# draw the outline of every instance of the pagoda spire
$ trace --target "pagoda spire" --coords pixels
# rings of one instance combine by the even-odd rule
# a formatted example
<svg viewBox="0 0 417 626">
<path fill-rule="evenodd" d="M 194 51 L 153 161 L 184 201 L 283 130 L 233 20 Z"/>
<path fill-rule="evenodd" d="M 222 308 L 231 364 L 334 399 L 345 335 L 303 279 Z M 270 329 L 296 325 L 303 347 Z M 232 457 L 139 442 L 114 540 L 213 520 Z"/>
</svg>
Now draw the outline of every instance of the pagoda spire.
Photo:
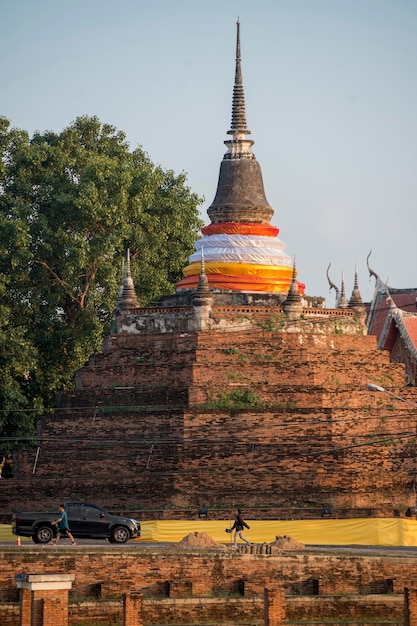
<svg viewBox="0 0 417 626">
<path fill-rule="evenodd" d="M 354 286 L 349 302 L 349 308 L 353 308 L 362 307 L 363 303 L 359 287 L 358 274 L 357 263 L 356 261 L 355 268 L 355 273 Z"/>
<path fill-rule="evenodd" d="M 266 199 L 261 169 L 251 149 L 254 141 L 245 137 L 251 132 L 247 128 L 241 64 L 240 23 L 238 20 L 237 25 L 235 78 L 233 91 L 231 127 L 227 134 L 233 137 L 223 142 L 228 148 L 221 163 L 217 189 L 215 198 L 207 212 L 212 223 L 263 223 L 268 224 L 274 212 Z"/>
<path fill-rule="evenodd" d="M 198 307 L 199 306 L 209 306 L 213 300 L 208 280 L 205 271 L 204 248 L 202 245 L 201 252 L 201 260 L 200 264 L 201 266 L 199 280 L 197 288 L 196 293 L 193 299 L 193 305 Z"/>
<path fill-rule="evenodd" d="M 252 132 L 247 129 L 244 93 L 242 76 L 241 63 L 240 36 L 240 22 L 238 18 L 237 25 L 236 54 L 235 81 L 233 91 L 233 93 L 231 127 L 227 134 L 233 135 L 235 139 L 240 139 Z"/>
<path fill-rule="evenodd" d="M 303 307 L 301 295 L 300 295 L 296 278 L 297 274 L 295 256 L 294 257 L 292 275 L 292 279 L 290 287 L 286 298 L 283 304 L 283 308 L 286 313 L 294 317 L 298 317 L 301 315 Z"/>
<path fill-rule="evenodd" d="M 338 308 L 343 309 L 347 309 L 348 307 L 348 301 L 345 292 L 344 272 L 342 269 L 341 287 L 339 300 L 337 309 Z"/>
<path fill-rule="evenodd" d="M 124 262 L 122 268 L 122 281 L 118 297 L 116 303 L 116 310 L 127 310 L 139 307 L 140 306 L 136 295 L 133 279 L 131 275 L 130 254 L 130 250 L 128 249 L 127 253 L 126 270 L 124 267 Z"/>
</svg>

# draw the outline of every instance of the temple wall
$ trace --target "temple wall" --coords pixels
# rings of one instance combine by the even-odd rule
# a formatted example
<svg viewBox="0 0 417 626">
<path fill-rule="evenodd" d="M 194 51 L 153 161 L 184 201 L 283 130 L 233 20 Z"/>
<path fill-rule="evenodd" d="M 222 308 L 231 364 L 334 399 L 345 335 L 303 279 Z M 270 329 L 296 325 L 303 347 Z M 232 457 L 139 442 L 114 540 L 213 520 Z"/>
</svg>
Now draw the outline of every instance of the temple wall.
<svg viewBox="0 0 417 626">
<path fill-rule="evenodd" d="M 403 511 L 415 503 L 412 487 L 416 469 L 415 445 L 416 419 L 414 409 L 383 394 L 371 394 L 366 387 L 370 381 L 412 397 L 413 390 L 403 387 L 403 365 L 390 363 L 389 354 L 376 349 L 376 337 L 339 333 L 335 321 L 318 322 L 313 333 L 310 320 L 301 332 L 287 332 L 274 328 L 254 328 L 250 331 L 113 335 L 106 340 L 102 353 L 93 355 L 77 375 L 77 389 L 60 394 L 56 413 L 43 416 L 38 423 L 39 449 L 16 455 L 14 488 L 1 488 L 4 508 L 20 509 L 54 500 L 59 485 L 66 481 L 65 493 L 72 499 L 90 499 L 111 510 L 176 509 L 196 508 L 206 502 L 212 509 L 244 502 L 246 507 L 270 507 L 282 510 L 317 508 L 330 503 L 338 510 L 377 509 L 382 516 L 392 515 L 395 509 Z"/>
<path fill-rule="evenodd" d="M 4 626 L 19 626 L 18 597 L 14 574 L 59 572 L 74 576 L 68 604 L 69 624 L 122 624 L 123 595 L 139 591 L 143 597 L 143 621 L 151 625 L 164 623 L 237 622 L 262 621 L 265 589 L 278 589 L 282 595 L 281 607 L 289 621 L 311 620 L 317 623 L 350 619 L 362 623 L 392 620 L 401 623 L 404 611 L 404 591 L 417 576 L 415 558 L 404 556 L 367 556 L 356 554 L 332 555 L 305 550 L 289 551 L 281 555 L 238 555 L 216 551 L 143 549 L 135 547 L 119 550 L 91 547 L 80 550 L 61 547 L 55 550 L 23 547 L 19 548 L 2 548 L 1 553 L 2 567 L 0 573 L 0 623 Z"/>
<path fill-rule="evenodd" d="M 2 567 L 0 573 L 0 588 L 2 601 L 17 599 L 15 575 L 36 569 L 36 573 L 65 571 L 76 576 L 72 586 L 72 595 L 79 598 L 97 596 L 105 599 L 132 590 L 140 591 L 146 596 L 167 596 L 167 583 L 174 591 L 177 583 L 192 582 L 190 596 L 199 597 L 237 592 L 243 588 L 245 597 L 253 597 L 262 593 L 265 587 L 275 586 L 278 581 L 285 587 L 287 595 L 314 594 L 389 593 L 402 594 L 409 581 L 417 578 L 417 560 L 411 556 L 362 555 L 357 551 L 347 551 L 343 554 L 329 554 L 305 550 L 286 551 L 281 555 L 248 555 L 219 551 L 152 547 L 128 546 L 118 549 L 110 548 L 103 546 L 86 546 L 81 549 L 64 546 L 54 550 L 28 546 L 20 547 L 1 547 Z M 319 585 L 312 583 L 319 580 Z"/>
</svg>

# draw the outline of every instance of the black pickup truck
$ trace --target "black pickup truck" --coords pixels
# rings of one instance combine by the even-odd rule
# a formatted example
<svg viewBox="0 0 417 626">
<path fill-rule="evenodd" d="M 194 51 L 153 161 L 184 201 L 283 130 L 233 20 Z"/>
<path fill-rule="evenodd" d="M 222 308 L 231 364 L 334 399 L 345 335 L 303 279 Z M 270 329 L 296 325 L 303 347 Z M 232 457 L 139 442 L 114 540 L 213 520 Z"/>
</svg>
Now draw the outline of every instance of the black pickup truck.
<svg viewBox="0 0 417 626">
<path fill-rule="evenodd" d="M 140 537 L 140 522 L 137 520 L 112 514 L 93 504 L 82 502 L 69 502 L 64 504 L 67 514 L 70 531 L 75 538 L 107 539 L 110 543 L 125 543 L 130 539 Z M 12 531 L 16 536 L 31 537 L 36 544 L 45 544 L 51 541 L 56 534 L 57 527 L 51 523 L 59 517 L 59 511 L 51 513 L 31 512 L 14 512 L 12 519 Z"/>
</svg>

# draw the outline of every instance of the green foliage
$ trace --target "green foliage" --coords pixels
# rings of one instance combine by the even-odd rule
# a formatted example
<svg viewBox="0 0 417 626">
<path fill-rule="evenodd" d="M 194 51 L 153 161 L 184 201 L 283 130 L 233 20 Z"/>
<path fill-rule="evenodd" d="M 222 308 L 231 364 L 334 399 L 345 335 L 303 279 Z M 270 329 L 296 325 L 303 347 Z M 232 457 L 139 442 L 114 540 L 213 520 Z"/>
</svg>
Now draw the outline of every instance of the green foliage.
<svg viewBox="0 0 417 626">
<path fill-rule="evenodd" d="M 344 332 L 343 326 L 340 322 L 336 321 L 333 324 L 333 330 L 334 334 L 343 334 Z"/>
<path fill-rule="evenodd" d="M 337 374 L 333 373 L 331 373 L 329 377 L 329 384 L 335 386 L 337 386 L 341 384 L 341 382 L 340 378 Z"/>
<path fill-rule="evenodd" d="M 297 408 L 297 403 L 292 401 L 288 402 L 281 402 L 275 403 L 271 405 L 271 408 L 276 409 L 290 410 L 293 409 Z"/>
<path fill-rule="evenodd" d="M 34 416 L 55 405 L 57 392 L 72 387 L 75 373 L 93 353 L 101 349 L 103 338 L 110 330 L 113 310 L 121 278 L 121 260 L 129 247 L 131 254 L 131 269 L 139 302 L 144 305 L 173 290 L 173 283 L 181 277 L 202 223 L 198 215 L 199 198 L 186 186 L 186 176 L 154 165 L 140 146 L 131 152 L 123 133 L 93 117 L 80 117 L 60 133 L 35 133 L 31 140 L 25 131 L 11 128 L 7 119 L 0 117 L 0 364 L 2 375 L 0 382 L 0 432 L 3 437 L 33 435 Z"/>
<path fill-rule="evenodd" d="M 151 357 L 146 357 L 142 355 L 141 355 L 137 357 L 136 358 L 136 362 L 139 363 L 154 364 L 154 359 Z"/>
<path fill-rule="evenodd" d="M 232 355 L 230 354 L 236 354 L 238 352 L 237 348 L 233 347 L 228 347 L 230 348 L 226 348 L 222 351 L 226 354 Z"/>
<path fill-rule="evenodd" d="M 222 391 L 216 398 L 212 398 L 207 401 L 204 406 L 206 408 L 217 409 L 230 408 L 239 409 L 254 408 L 261 409 L 265 406 L 259 397 L 250 390 L 240 389 L 242 390 Z"/>
<path fill-rule="evenodd" d="M 238 348 L 232 347 L 227 348 L 223 349 L 223 352 L 228 355 L 237 355 L 237 361 L 243 363 L 247 361 L 248 355 L 245 353 L 239 352 Z"/>
<path fill-rule="evenodd" d="M 266 362 L 273 361 L 278 361 L 277 355 L 272 353 L 270 354 L 256 353 L 254 356 L 256 361 L 261 363 Z"/>
<path fill-rule="evenodd" d="M 264 321 L 260 321 L 256 324 L 263 330 L 268 332 L 279 331 L 284 328 L 286 323 L 285 317 L 282 313 L 281 315 L 277 314 L 268 319 Z"/>
</svg>

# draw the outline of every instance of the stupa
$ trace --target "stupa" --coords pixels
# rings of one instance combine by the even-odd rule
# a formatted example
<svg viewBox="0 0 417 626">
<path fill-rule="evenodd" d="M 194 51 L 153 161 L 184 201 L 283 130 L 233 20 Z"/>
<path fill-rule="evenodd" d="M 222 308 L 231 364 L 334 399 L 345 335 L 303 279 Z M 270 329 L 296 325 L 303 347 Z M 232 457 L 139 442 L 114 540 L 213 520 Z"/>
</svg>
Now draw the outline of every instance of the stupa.
<svg viewBox="0 0 417 626">
<path fill-rule="evenodd" d="M 197 288 L 200 275 L 202 253 L 204 249 L 205 271 L 210 289 L 219 292 L 228 292 L 281 294 L 281 302 L 288 293 L 293 279 L 293 261 L 285 251 L 286 245 L 278 237 L 279 229 L 269 223 L 274 213 L 266 198 L 260 165 L 252 151 L 254 141 L 246 137 L 252 132 L 247 128 L 241 64 L 240 35 L 240 24 L 238 20 L 237 27 L 235 79 L 233 94 L 231 127 L 228 133 L 231 138 L 225 141 L 227 151 L 221 163 L 216 195 L 207 212 L 211 223 L 202 229 L 202 238 L 196 242 L 196 252 L 189 257 L 189 264 L 183 270 L 184 278 L 176 283 L 176 291 L 180 294 Z M 305 285 L 297 281 L 298 293 L 304 294 Z"/>
</svg>

